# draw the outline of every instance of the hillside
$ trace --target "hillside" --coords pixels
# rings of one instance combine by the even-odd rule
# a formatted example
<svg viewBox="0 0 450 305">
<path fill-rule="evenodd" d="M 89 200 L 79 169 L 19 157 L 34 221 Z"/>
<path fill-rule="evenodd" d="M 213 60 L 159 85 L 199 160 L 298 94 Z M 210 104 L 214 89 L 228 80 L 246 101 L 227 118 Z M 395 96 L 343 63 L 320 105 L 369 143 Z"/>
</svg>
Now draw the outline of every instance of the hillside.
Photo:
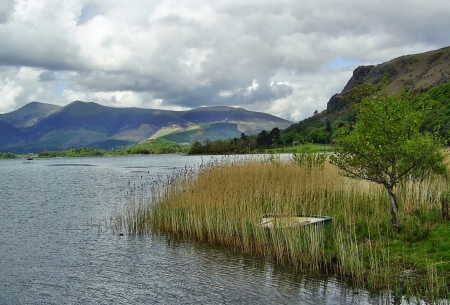
<svg viewBox="0 0 450 305">
<path fill-rule="evenodd" d="M 21 144 L 25 143 L 25 138 L 26 138 L 22 132 L 10 124 L 6 122 L 2 121 L 0 121 L 0 147 L 6 145 L 21 145 Z"/>
<path fill-rule="evenodd" d="M 362 66 L 355 69 L 352 76 L 346 85 L 340 93 L 334 95 L 327 104 L 327 111 L 331 112 L 345 108 L 347 99 L 353 94 L 355 88 L 359 85 L 365 84 L 367 85 L 380 84 L 386 76 L 391 80 L 387 88 L 388 92 L 397 92 L 403 88 L 410 90 L 417 93 L 425 92 L 431 88 L 445 83 L 450 82 L 450 47 L 440 49 L 418 54 L 402 56 L 378 65 Z"/>
<path fill-rule="evenodd" d="M 214 139 L 238 136 L 243 132 L 251 134 L 276 127 L 283 128 L 289 127 L 293 123 L 268 114 L 249 111 L 241 108 L 223 107 L 204 107 L 187 111 L 174 111 L 133 108 L 119 108 L 107 107 L 94 103 L 75 101 L 64 107 L 34 102 L 10 113 L 0 115 L 1 128 L 0 141 L 0 151 L 8 151 L 20 153 L 31 152 L 39 152 L 45 150 L 62 150 L 85 146 L 106 149 L 138 143 L 151 138 L 168 137 L 177 142 L 192 142 L 200 138 Z M 186 131 L 190 136 L 185 136 Z"/>
<path fill-rule="evenodd" d="M 332 96 L 327 104 L 327 109 L 318 114 L 294 124 L 283 131 L 282 136 L 287 143 L 294 141 L 322 143 L 332 143 L 334 133 L 339 126 L 352 122 L 357 118 L 354 106 L 364 95 L 361 91 L 364 85 L 379 85 L 388 79 L 387 91 L 391 94 L 397 93 L 404 88 L 414 93 L 415 99 L 415 107 L 423 111 L 424 120 L 422 130 L 431 131 L 438 131 L 440 135 L 448 139 L 450 135 L 450 95 L 450 47 L 440 49 L 418 54 L 402 56 L 381 64 L 368 66 L 361 66 L 355 69 L 352 76 L 341 92 Z"/>
</svg>

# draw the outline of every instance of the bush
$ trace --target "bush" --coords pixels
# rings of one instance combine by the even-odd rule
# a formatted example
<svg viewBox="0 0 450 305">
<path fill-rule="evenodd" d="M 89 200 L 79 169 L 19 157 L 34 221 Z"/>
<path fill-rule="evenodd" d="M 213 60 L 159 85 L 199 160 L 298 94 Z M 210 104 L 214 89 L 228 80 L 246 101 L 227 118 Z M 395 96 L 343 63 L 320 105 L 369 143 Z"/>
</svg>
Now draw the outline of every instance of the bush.
<svg viewBox="0 0 450 305">
<path fill-rule="evenodd" d="M 0 152 L 0 158 L 6 159 L 7 158 L 16 158 L 16 155 L 14 153 L 8 152 L 4 153 Z"/>
</svg>

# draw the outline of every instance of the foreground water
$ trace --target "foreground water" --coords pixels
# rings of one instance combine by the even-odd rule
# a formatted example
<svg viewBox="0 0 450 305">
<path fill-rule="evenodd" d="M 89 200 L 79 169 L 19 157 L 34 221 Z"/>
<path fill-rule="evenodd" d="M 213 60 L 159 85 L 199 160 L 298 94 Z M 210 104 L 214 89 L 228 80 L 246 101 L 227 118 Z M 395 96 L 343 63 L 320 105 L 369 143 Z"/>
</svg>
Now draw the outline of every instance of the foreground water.
<svg viewBox="0 0 450 305">
<path fill-rule="evenodd" d="M 127 192 L 159 175 L 165 176 L 186 165 L 196 166 L 208 157 L 168 156 L 39 159 L 29 163 L 23 160 L 0 160 L 0 304 L 381 304 L 390 300 L 349 287 L 332 277 L 320 278 L 294 272 L 288 268 L 276 266 L 264 259 L 242 255 L 226 248 L 190 242 L 170 242 L 163 236 L 122 236 L 112 233 L 108 226 L 109 217 L 126 204 Z"/>
</svg>

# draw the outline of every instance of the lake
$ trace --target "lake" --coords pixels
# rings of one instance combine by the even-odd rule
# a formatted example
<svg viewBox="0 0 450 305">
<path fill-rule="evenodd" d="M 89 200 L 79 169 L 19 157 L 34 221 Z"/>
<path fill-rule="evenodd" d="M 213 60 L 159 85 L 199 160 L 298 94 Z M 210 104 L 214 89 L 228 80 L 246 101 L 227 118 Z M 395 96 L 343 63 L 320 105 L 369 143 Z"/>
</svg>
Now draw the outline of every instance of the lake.
<svg viewBox="0 0 450 305">
<path fill-rule="evenodd" d="M 348 286 L 333 277 L 317 277 L 296 272 L 288 268 L 275 265 L 268 260 L 241 254 L 223 247 L 193 242 L 173 242 L 159 235 L 132 236 L 113 234 L 108 225 L 111 215 L 122 210 L 127 201 L 127 193 L 132 187 L 144 184 L 157 176 L 167 176 L 177 169 L 186 166 L 195 166 L 207 161 L 210 157 L 163 155 L 152 156 L 39 159 L 29 162 L 22 159 L 0 160 L 0 304 L 316 304 L 379 304 L 388 300 Z"/>
</svg>

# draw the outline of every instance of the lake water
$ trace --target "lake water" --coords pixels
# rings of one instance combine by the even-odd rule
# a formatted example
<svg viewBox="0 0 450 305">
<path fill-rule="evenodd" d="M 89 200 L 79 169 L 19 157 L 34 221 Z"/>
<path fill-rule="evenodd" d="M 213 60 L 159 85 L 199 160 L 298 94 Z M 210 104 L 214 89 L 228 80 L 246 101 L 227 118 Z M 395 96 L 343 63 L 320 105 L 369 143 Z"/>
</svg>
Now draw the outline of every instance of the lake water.
<svg viewBox="0 0 450 305">
<path fill-rule="evenodd" d="M 124 206 L 131 185 L 140 185 L 158 175 L 169 175 L 176 168 L 197 165 L 210 157 L 175 156 L 157 156 L 39 159 L 28 163 L 23 160 L 0 160 L 0 304 L 316 304 L 381 304 L 383 300 L 364 291 L 356 290 L 341 283 L 334 277 L 321 278 L 295 272 L 289 268 L 277 266 L 261 258 L 243 255 L 223 247 L 191 242 L 170 242 L 163 236 L 132 236 L 113 234 L 107 225 L 109 217 Z"/>
</svg>

